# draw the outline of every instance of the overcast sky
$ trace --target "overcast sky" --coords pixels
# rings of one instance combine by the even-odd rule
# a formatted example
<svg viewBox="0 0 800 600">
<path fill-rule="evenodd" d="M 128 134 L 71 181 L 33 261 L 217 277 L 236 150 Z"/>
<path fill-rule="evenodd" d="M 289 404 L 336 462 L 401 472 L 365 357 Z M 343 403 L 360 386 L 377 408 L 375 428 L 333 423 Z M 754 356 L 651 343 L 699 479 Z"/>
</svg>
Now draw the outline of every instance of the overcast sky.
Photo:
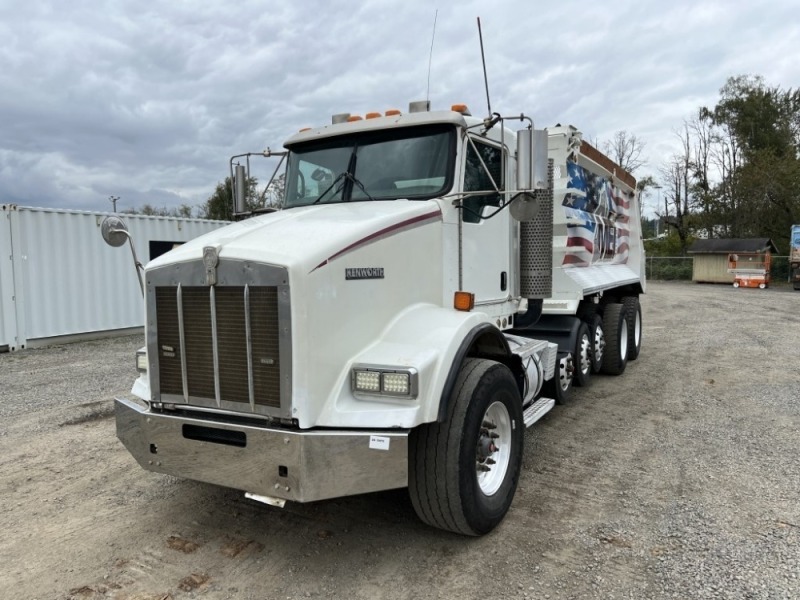
<svg viewBox="0 0 800 600">
<path fill-rule="evenodd" d="M 797 0 L 657 2 L 611 0 L 604 2 L 475 1 L 435 2 L 372 0 L 189 2 L 0 0 L 0 203 L 91 210 L 111 210 L 110 196 L 119 196 L 118 210 L 143 206 L 200 205 L 227 174 L 231 154 L 281 147 L 283 140 L 302 127 L 328 124 L 333 113 L 407 108 L 409 101 L 426 98 L 434 16 L 438 8 L 430 76 L 430 100 L 435 110 L 463 101 L 480 117 L 487 111 L 476 19 L 481 17 L 493 112 L 531 115 L 537 125 L 575 124 L 589 140 L 607 140 L 618 130 L 627 130 L 646 142 L 650 164 L 635 174 L 654 172 L 676 149 L 674 130 L 700 106 L 716 104 L 719 89 L 730 75 L 761 74 L 768 84 L 792 89 L 800 85 L 800 23 Z"/>
</svg>

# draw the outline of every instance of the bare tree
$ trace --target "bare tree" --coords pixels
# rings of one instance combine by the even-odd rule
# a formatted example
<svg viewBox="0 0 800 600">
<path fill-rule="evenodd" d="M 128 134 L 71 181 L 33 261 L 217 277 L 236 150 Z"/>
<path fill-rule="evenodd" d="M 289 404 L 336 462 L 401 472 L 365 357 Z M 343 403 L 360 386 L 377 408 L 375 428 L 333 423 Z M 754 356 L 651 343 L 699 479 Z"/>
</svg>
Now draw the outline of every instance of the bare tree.
<svg viewBox="0 0 800 600">
<path fill-rule="evenodd" d="M 691 137 L 692 153 L 690 158 L 691 168 L 692 190 L 696 197 L 696 203 L 700 212 L 700 221 L 706 230 L 709 238 L 713 238 L 719 221 L 718 213 L 715 209 L 715 199 L 712 190 L 712 154 L 716 138 L 711 118 L 701 108 L 689 121 L 684 124 L 687 140 Z"/>
<path fill-rule="evenodd" d="M 675 230 L 679 238 L 682 253 L 685 253 L 688 246 L 690 230 L 690 216 L 695 203 L 692 192 L 692 170 L 694 166 L 692 154 L 691 138 L 688 124 L 684 124 L 684 130 L 676 132 L 681 142 L 681 153 L 676 155 L 666 164 L 660 168 L 661 179 L 664 192 L 664 212 L 656 215 L 664 218 L 667 225 Z"/>
<path fill-rule="evenodd" d="M 607 155 L 625 170 L 632 173 L 647 162 L 641 157 L 646 144 L 635 135 L 624 130 L 615 133 L 611 141 L 608 141 L 603 144 L 603 151 Z"/>
</svg>

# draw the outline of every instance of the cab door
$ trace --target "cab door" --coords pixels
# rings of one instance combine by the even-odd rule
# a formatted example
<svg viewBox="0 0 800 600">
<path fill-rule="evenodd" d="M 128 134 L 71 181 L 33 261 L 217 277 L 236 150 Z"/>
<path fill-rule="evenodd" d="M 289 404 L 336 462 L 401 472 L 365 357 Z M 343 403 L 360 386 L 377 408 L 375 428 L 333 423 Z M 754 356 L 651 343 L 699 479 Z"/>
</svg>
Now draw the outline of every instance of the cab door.
<svg viewBox="0 0 800 600">
<path fill-rule="evenodd" d="M 461 289 L 475 294 L 476 305 L 499 303 L 506 300 L 511 293 L 512 241 L 510 216 L 508 209 L 499 210 L 506 202 L 506 166 L 508 162 L 499 144 L 474 136 L 468 136 L 464 141 L 462 156 L 463 191 L 465 195 L 462 201 L 461 217 L 462 273 Z"/>
</svg>

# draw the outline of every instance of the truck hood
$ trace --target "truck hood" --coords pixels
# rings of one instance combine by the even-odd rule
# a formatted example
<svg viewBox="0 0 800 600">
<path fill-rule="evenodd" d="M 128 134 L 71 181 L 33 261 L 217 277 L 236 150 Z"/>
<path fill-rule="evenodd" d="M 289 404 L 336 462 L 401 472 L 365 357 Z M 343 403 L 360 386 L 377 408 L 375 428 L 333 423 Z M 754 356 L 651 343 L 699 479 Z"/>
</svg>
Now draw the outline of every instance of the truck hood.
<svg viewBox="0 0 800 600">
<path fill-rule="evenodd" d="M 406 230 L 442 219 L 441 209 L 437 201 L 415 201 L 397 200 L 390 201 L 358 202 L 299 207 L 259 216 L 230 225 L 197 238 L 165 254 L 148 264 L 148 269 L 178 262 L 201 260 L 204 246 L 216 246 L 221 259 L 247 260 L 311 272 L 356 249 Z"/>
</svg>

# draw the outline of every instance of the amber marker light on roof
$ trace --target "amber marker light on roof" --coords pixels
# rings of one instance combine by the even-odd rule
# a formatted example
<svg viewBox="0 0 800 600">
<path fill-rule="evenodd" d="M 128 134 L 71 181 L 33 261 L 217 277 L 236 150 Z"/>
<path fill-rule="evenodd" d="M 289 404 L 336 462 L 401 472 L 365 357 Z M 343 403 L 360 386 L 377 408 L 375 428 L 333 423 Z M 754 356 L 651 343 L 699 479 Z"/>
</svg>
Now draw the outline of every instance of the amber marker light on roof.
<svg viewBox="0 0 800 600">
<path fill-rule="evenodd" d="M 474 307 L 474 301 L 475 297 L 473 293 L 462 291 L 456 291 L 454 295 L 454 309 L 461 311 L 471 311 Z"/>
<path fill-rule="evenodd" d="M 385 116 L 400 116 L 402 112 L 398 109 L 390 109 L 385 112 Z"/>
<path fill-rule="evenodd" d="M 300 129 L 299 132 L 303 132 L 311 130 L 311 127 L 307 127 Z"/>
<path fill-rule="evenodd" d="M 382 116 L 380 112 L 367 112 L 365 116 L 366 119 L 371 119 L 378 118 Z"/>
<path fill-rule="evenodd" d="M 469 110 L 466 104 L 454 104 L 451 106 L 451 110 L 462 114 L 469 114 Z"/>
<path fill-rule="evenodd" d="M 362 117 L 358 115 L 352 115 L 348 117 L 347 121 L 349 122 L 353 122 L 362 120 Z"/>
</svg>

